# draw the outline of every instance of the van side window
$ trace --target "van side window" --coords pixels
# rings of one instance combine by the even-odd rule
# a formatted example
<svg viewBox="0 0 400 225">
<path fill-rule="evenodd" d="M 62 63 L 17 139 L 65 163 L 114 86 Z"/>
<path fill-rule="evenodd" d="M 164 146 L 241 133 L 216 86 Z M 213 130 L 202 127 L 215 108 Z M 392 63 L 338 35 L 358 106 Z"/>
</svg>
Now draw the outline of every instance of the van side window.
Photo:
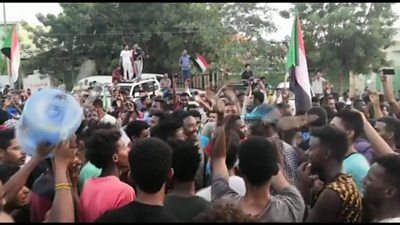
<svg viewBox="0 0 400 225">
<path fill-rule="evenodd" d="M 149 92 L 152 92 L 156 90 L 156 82 L 154 81 L 152 81 L 148 83 L 149 85 Z"/>
<path fill-rule="evenodd" d="M 132 96 L 135 96 L 135 93 L 139 93 L 140 87 L 141 86 L 137 85 L 133 88 L 133 91 Z"/>
</svg>

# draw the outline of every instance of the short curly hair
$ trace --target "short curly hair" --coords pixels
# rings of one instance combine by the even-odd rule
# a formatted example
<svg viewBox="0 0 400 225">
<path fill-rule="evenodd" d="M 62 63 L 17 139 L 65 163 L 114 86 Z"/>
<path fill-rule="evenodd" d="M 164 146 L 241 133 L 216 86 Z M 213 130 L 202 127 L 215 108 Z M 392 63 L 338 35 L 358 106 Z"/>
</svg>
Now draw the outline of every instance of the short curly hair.
<svg viewBox="0 0 400 225">
<path fill-rule="evenodd" d="M 212 204 L 210 206 L 206 211 L 198 215 L 195 219 L 196 222 L 213 223 L 232 223 L 259 222 L 256 218 L 250 215 L 246 214 L 239 208 L 234 206 L 233 204 L 224 202 L 225 201 L 220 201 Z"/>
<path fill-rule="evenodd" d="M 242 143 L 239 148 L 239 169 L 240 171 L 251 185 L 254 186 L 259 187 L 267 183 L 272 177 L 278 173 L 279 169 L 277 159 L 277 151 L 273 144 L 266 139 L 262 137 L 251 137 Z"/>
<path fill-rule="evenodd" d="M 194 181 L 196 173 L 199 167 L 201 159 L 198 150 L 193 141 L 184 141 L 178 140 L 176 141 L 169 141 L 168 143 L 173 150 L 172 163 L 172 167 L 174 170 L 174 178 L 178 181 L 185 182 Z"/>
<path fill-rule="evenodd" d="M 102 169 L 106 167 L 112 159 L 113 155 L 117 152 L 117 143 L 122 135 L 118 129 L 101 129 L 94 132 L 91 136 L 85 143 L 86 149 L 86 156 L 87 160 L 97 167 Z"/>
<path fill-rule="evenodd" d="M 128 124 L 125 130 L 126 133 L 129 138 L 135 137 L 136 138 L 140 137 L 142 131 L 148 129 L 150 126 L 144 121 L 137 120 Z"/>
<path fill-rule="evenodd" d="M 157 138 L 150 138 L 137 142 L 131 149 L 129 153 L 129 162 L 132 180 L 137 187 L 144 192 L 149 194 L 153 194 L 159 192 L 167 180 L 168 174 L 171 168 L 172 156 L 172 151 L 169 145 Z"/>
</svg>

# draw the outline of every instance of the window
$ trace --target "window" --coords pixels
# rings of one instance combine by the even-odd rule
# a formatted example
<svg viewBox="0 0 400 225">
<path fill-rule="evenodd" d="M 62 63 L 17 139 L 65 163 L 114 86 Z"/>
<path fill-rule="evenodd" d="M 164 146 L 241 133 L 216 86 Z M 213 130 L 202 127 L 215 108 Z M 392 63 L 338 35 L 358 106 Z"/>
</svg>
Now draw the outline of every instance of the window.
<svg viewBox="0 0 400 225">
<path fill-rule="evenodd" d="M 127 92 L 128 94 L 129 92 L 129 96 L 131 94 L 131 90 L 132 86 L 120 86 L 120 90 L 123 91 Z"/>
<path fill-rule="evenodd" d="M 153 92 L 157 90 L 158 88 L 158 86 L 156 82 L 154 81 L 150 81 L 142 83 L 142 85 L 141 85 L 144 90 L 148 92 Z"/>
</svg>

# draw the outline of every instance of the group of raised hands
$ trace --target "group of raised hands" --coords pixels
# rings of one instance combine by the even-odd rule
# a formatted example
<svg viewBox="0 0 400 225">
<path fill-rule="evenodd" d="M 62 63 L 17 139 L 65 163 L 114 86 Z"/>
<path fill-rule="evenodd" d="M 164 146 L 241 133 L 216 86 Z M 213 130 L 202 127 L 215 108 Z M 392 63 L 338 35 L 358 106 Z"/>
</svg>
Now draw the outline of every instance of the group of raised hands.
<svg viewBox="0 0 400 225">
<path fill-rule="evenodd" d="M 76 141 L 76 136 L 75 136 L 56 145 L 51 145 L 43 143 L 38 145 L 36 153 L 32 157 L 26 164 L 5 183 L 3 187 L 4 193 L 3 197 L 6 202 L 16 196 L 21 189 L 25 184 L 32 171 L 44 160 L 51 154 L 52 170 L 55 182 L 55 195 L 52 207 L 46 214 L 45 222 L 75 222 L 74 199 L 73 195 L 77 194 L 77 187 L 81 163 L 76 158 L 80 149 Z"/>
</svg>

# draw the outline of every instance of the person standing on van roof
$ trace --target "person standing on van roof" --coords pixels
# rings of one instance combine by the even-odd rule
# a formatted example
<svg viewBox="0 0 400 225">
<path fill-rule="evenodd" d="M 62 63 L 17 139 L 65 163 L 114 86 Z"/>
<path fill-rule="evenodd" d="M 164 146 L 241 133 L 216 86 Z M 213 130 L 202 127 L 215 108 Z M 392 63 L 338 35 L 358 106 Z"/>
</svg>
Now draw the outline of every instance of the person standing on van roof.
<svg viewBox="0 0 400 225">
<path fill-rule="evenodd" d="M 121 66 L 119 66 L 113 70 L 112 73 L 112 83 L 114 83 L 114 81 L 118 81 L 118 83 L 123 81 L 123 76 L 121 72 Z"/>
<path fill-rule="evenodd" d="M 139 44 L 135 44 L 133 47 L 132 54 L 133 63 L 134 71 L 137 80 L 141 80 L 142 77 L 141 77 L 143 69 L 143 61 L 144 53 L 142 49 L 137 45 Z"/>
<path fill-rule="evenodd" d="M 133 74 L 132 59 L 132 52 L 133 51 L 129 50 L 129 45 L 126 44 L 124 49 L 121 51 L 120 56 L 120 66 L 122 63 L 123 71 L 123 77 L 125 77 L 127 75 L 127 80 L 133 78 Z M 126 74 L 128 73 L 128 75 Z"/>
<path fill-rule="evenodd" d="M 192 63 L 190 57 L 191 56 L 187 54 L 187 50 L 185 48 L 182 52 L 182 55 L 179 60 L 179 64 L 181 68 L 182 75 L 183 81 L 184 82 L 189 79 L 191 79 L 191 67 Z"/>
</svg>

